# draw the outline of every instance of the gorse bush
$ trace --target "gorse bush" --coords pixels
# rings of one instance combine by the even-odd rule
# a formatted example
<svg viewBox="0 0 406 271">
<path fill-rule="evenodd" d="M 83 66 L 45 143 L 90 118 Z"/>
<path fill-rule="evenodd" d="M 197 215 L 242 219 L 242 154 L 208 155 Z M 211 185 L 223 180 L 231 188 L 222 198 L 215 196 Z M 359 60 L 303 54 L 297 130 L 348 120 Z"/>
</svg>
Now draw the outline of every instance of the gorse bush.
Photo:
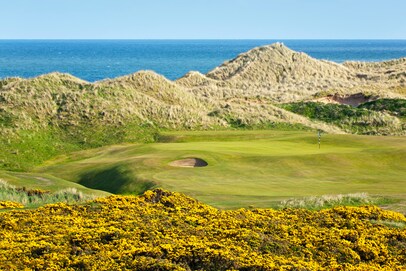
<svg viewBox="0 0 406 271">
<path fill-rule="evenodd" d="M 0 209 L 6 209 L 23 208 L 24 206 L 22 204 L 10 201 L 0 201 Z"/>
<path fill-rule="evenodd" d="M 142 196 L 114 196 L 99 199 L 84 205 L 69 205 L 61 203 L 44 206 L 36 210 L 12 211 L 0 214 L 0 269 L 5 270 L 177 270 L 381 270 L 402 270 L 406 264 L 405 244 L 406 240 L 406 218 L 401 214 L 371 206 L 365 207 L 340 207 L 318 211 L 311 211 L 303 209 L 286 209 L 278 211 L 269 209 L 223 211 L 210 207 L 183 195 L 160 190 L 148 191 Z"/>
</svg>

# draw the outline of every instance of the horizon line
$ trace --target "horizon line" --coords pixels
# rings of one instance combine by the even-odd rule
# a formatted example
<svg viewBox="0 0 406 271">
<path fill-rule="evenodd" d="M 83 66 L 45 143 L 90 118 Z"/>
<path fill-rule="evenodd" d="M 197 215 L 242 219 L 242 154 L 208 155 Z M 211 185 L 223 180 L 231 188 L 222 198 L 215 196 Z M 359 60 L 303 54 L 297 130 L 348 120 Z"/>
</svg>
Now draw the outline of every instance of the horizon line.
<svg viewBox="0 0 406 271">
<path fill-rule="evenodd" d="M 385 40 L 396 41 L 406 41 L 406 38 L 0 38 L 0 41 L 10 40 L 15 41 L 33 41 L 50 40 L 73 41 L 86 41 L 90 40 L 101 41 L 105 40 L 130 41 L 178 41 L 186 41 L 219 40 L 229 41 L 248 40 L 265 40 L 276 41 L 280 40 L 289 41 L 297 40 L 319 41 L 339 41 L 337 40 L 346 41 L 381 41 Z"/>
</svg>

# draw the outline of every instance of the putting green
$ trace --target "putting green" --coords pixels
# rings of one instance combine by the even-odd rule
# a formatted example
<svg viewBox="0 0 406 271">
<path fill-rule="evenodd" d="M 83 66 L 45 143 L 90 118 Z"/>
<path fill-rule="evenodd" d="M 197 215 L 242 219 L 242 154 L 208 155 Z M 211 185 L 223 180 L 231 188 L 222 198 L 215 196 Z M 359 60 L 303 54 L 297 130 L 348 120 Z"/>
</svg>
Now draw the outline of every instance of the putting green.
<svg viewBox="0 0 406 271">
<path fill-rule="evenodd" d="M 403 201 L 406 197 L 406 138 L 400 137 L 359 136 L 351 135 L 322 135 L 321 148 L 318 148 L 317 135 L 311 132 L 293 131 L 271 131 L 239 131 L 175 132 L 162 134 L 161 143 L 129 145 L 118 145 L 74 153 L 69 156 L 57 158 L 36 169 L 36 174 L 47 174 L 92 188 L 120 194 L 139 193 L 154 186 L 185 193 L 217 207 L 227 208 L 246 207 L 250 205 L 257 207 L 271 207 L 281 200 L 288 198 L 332 194 L 343 194 L 360 192 L 389 197 Z M 209 164 L 205 167 L 175 167 L 168 165 L 173 161 L 191 157 L 203 159 Z"/>
</svg>

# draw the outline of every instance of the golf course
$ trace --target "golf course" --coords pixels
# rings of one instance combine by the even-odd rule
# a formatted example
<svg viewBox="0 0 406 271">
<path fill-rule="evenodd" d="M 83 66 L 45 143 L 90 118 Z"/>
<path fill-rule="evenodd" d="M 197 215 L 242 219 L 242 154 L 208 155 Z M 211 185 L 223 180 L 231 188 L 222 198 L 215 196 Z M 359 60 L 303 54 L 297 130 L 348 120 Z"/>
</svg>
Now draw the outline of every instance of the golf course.
<svg viewBox="0 0 406 271">
<path fill-rule="evenodd" d="M 184 270 L 403 270 L 406 263 L 405 249 L 406 233 L 406 106 L 404 82 L 406 59 L 372 63 L 337 63 L 322 61 L 276 43 L 251 49 L 207 73 L 189 72 L 174 82 L 153 71 L 142 71 L 111 79 L 89 82 L 68 74 L 55 72 L 32 78 L 6 78 L 0 82 L 0 270 Z"/>
<path fill-rule="evenodd" d="M 93 192 L 97 194 L 140 194 L 149 189 L 161 188 L 184 193 L 212 206 L 225 209 L 261 207 L 278 207 L 281 202 L 294 199 L 299 200 L 314 197 L 362 194 L 373 199 L 375 204 L 399 211 L 406 211 L 406 188 L 403 184 L 406 171 L 406 137 L 392 137 L 322 134 L 319 149 L 317 131 L 245 130 L 226 131 L 183 131 L 162 133 L 157 142 L 144 144 L 123 144 L 76 152 L 54 158 L 33 169 L 33 173 L 0 172 L 0 177 L 13 185 L 20 185 L 23 177 L 25 186 L 30 187 L 29 178 L 36 189 L 42 183 L 37 180 L 47 180 L 41 188 L 50 190 L 66 186 L 71 182 L 85 193 Z M 194 166 L 192 158 L 197 158 L 208 164 Z"/>
</svg>

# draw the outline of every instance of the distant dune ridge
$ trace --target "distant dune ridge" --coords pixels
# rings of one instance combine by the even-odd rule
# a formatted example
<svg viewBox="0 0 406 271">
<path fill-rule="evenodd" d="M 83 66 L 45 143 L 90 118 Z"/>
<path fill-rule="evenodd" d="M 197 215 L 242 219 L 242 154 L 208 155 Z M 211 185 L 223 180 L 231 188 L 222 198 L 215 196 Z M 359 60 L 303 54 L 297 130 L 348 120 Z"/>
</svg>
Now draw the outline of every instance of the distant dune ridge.
<svg viewBox="0 0 406 271">
<path fill-rule="evenodd" d="M 216 84 L 217 87 L 222 87 L 226 96 L 235 96 L 237 92 L 242 95 L 263 95 L 277 102 L 290 102 L 311 98 L 320 92 L 329 91 L 334 94 L 335 91 L 344 94 L 352 94 L 358 92 L 375 93 L 381 97 L 404 97 L 406 85 L 406 58 L 396 60 L 374 63 L 348 62 L 341 64 L 328 61 L 315 59 L 304 53 L 292 51 L 281 43 L 276 43 L 268 46 L 258 47 L 240 55 L 207 73 L 205 81 L 204 75 L 193 73 L 188 74 L 177 82 L 190 87 L 196 87 Z M 210 93 L 211 89 L 207 88 L 206 92 Z"/>
<path fill-rule="evenodd" d="M 321 129 L 328 132 L 337 133 L 351 132 L 331 123 L 308 118 L 289 111 L 279 104 L 303 101 L 315 101 L 327 103 L 342 103 L 357 106 L 361 103 L 385 98 L 394 99 L 406 99 L 406 58 L 376 63 L 347 62 L 342 64 L 312 58 L 304 53 L 292 51 L 281 43 L 276 43 L 271 45 L 258 47 L 241 54 L 204 75 L 198 72 L 190 72 L 176 81 L 171 81 L 151 71 L 141 71 L 127 76 L 90 83 L 67 74 L 53 73 L 30 79 L 12 78 L 0 80 L 0 126 L 2 130 L 10 132 L 20 129 L 43 129 L 49 127 L 107 125 L 124 126 L 128 124 L 147 125 L 171 129 L 206 129 L 231 126 L 260 127 L 282 123 Z M 383 119 L 388 119 L 392 128 L 384 130 L 383 134 L 404 134 L 404 122 L 395 120 L 396 116 L 382 112 L 378 112 Z"/>
</svg>

